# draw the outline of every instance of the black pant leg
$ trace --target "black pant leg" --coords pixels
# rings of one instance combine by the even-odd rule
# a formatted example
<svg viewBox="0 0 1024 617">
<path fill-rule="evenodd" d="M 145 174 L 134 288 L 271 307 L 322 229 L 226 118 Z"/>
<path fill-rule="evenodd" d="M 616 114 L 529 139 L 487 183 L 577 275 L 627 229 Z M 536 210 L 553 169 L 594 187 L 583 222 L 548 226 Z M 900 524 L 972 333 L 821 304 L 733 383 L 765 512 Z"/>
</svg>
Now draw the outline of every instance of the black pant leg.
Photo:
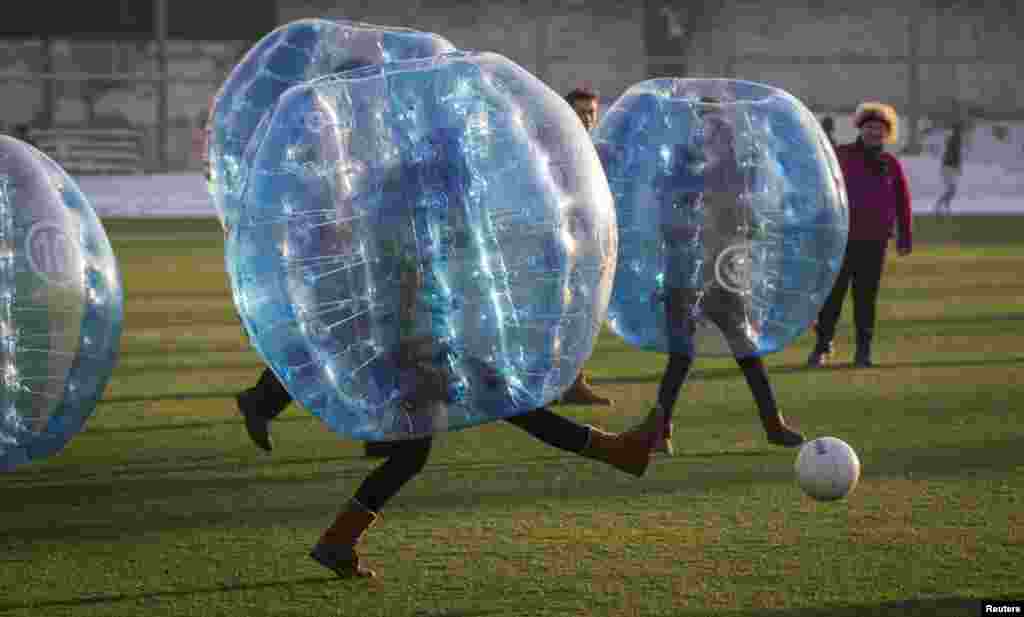
<svg viewBox="0 0 1024 617">
<path fill-rule="evenodd" d="M 693 313 L 694 308 L 698 299 L 698 290 L 689 288 L 668 288 L 665 303 L 668 344 L 670 353 L 678 353 L 693 356 L 694 354 L 697 325 Z"/>
<path fill-rule="evenodd" d="M 703 310 L 705 315 L 719 330 L 727 342 L 734 357 L 739 358 L 749 357 L 757 353 L 756 341 L 752 340 L 749 319 L 748 303 L 740 294 L 725 289 L 717 285 L 713 285 L 708 290 L 704 298 Z"/>
<path fill-rule="evenodd" d="M 589 428 L 557 414 L 544 407 L 532 411 L 504 419 L 527 432 L 536 438 L 543 442 L 566 451 L 577 453 L 582 451 L 586 446 L 589 439 Z"/>
<path fill-rule="evenodd" d="M 776 400 L 768 377 L 766 368 L 761 357 L 736 358 L 737 363 L 743 373 L 762 418 L 770 418 L 778 413 Z"/>
<path fill-rule="evenodd" d="M 377 512 L 406 484 L 424 468 L 432 447 L 432 436 L 410 440 L 390 442 L 390 454 L 387 460 L 368 475 L 358 489 L 354 497 L 357 501 L 368 509 Z"/>
<path fill-rule="evenodd" d="M 667 420 L 671 421 L 674 411 L 674 406 L 691 369 L 694 357 L 685 354 L 671 353 L 668 363 L 659 385 L 657 400 L 664 413 Z"/>
<path fill-rule="evenodd" d="M 249 406 L 250 410 L 267 418 L 272 419 L 279 415 L 294 399 L 281 383 L 271 369 L 267 367 L 262 373 L 254 387 L 248 390 L 248 398 L 256 403 Z"/>
<path fill-rule="evenodd" d="M 877 301 L 886 253 L 886 242 L 865 241 L 856 243 L 856 266 L 853 272 L 852 280 L 854 303 L 854 320 L 858 341 L 870 340 L 873 334 L 876 320 L 876 309 Z"/>
<path fill-rule="evenodd" d="M 848 243 L 839 273 L 826 301 L 819 313 L 816 328 L 819 340 L 829 342 L 833 339 L 836 326 L 841 315 L 842 308 L 852 278 L 853 259 L 851 255 L 851 244 Z"/>
</svg>

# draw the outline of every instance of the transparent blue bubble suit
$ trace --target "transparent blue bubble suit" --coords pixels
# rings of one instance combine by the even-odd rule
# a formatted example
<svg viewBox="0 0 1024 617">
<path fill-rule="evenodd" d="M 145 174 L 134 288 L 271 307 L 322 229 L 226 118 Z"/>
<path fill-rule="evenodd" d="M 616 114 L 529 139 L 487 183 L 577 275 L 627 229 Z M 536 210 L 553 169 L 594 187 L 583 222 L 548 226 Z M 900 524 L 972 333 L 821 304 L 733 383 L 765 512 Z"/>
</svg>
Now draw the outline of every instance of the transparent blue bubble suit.
<svg viewBox="0 0 1024 617">
<path fill-rule="evenodd" d="M 643 349 L 698 355 L 756 356 L 778 351 L 808 328 L 827 298 L 840 267 L 847 241 L 848 217 L 845 188 L 834 152 L 812 113 L 789 93 L 763 84 L 727 79 L 665 79 L 648 80 L 633 86 L 610 107 L 595 130 L 594 139 L 614 196 L 621 243 L 609 316 L 610 327 L 626 341 Z"/>
<path fill-rule="evenodd" d="M 123 295 L 117 264 L 103 226 L 74 181 L 53 161 L 34 147 L 10 137 L 0 135 L 0 469 L 7 471 L 58 452 L 81 430 L 102 395 L 117 359 L 123 318 Z"/>
<path fill-rule="evenodd" d="M 316 80 L 286 91 L 260 133 L 237 224 L 230 229 L 226 245 L 228 267 L 239 312 L 254 344 L 295 398 L 338 433 L 359 439 L 400 439 L 472 426 L 537 408 L 564 393 L 589 355 L 607 310 L 615 264 L 617 236 L 611 195 L 597 154 L 582 124 L 561 97 L 515 63 L 495 54 L 459 52 L 428 59 L 385 64 Z"/>
<path fill-rule="evenodd" d="M 214 205 L 222 224 L 230 226 L 236 214 L 248 167 L 245 157 L 246 148 L 259 123 L 267 117 L 280 95 L 288 88 L 315 78 L 373 64 L 432 56 L 456 49 L 451 43 L 439 36 L 409 29 L 374 25 L 357 22 L 316 19 L 303 19 L 280 26 L 257 42 L 231 72 L 214 98 L 208 146 L 211 176 L 209 187 Z"/>
</svg>

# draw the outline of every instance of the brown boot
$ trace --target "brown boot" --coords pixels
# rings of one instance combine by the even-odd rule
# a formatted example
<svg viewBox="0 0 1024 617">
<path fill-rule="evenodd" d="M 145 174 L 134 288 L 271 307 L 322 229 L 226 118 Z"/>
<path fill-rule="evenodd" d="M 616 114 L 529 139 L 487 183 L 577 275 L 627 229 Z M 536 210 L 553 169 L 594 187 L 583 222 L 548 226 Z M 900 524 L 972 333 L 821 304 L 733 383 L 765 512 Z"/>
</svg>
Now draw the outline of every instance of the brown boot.
<svg viewBox="0 0 1024 617">
<path fill-rule="evenodd" d="M 671 421 L 666 418 L 665 414 L 660 405 L 656 405 L 649 413 L 646 418 L 633 429 L 634 431 L 651 432 L 654 436 L 652 452 L 666 453 L 669 457 L 674 455 L 674 450 L 672 440 L 673 426 Z"/>
<path fill-rule="evenodd" d="M 579 405 L 608 406 L 612 405 L 613 401 L 609 398 L 600 395 L 593 391 L 582 371 L 577 377 L 575 381 L 561 398 L 561 403 Z"/>
<path fill-rule="evenodd" d="M 618 434 L 609 433 L 589 425 L 589 438 L 587 444 L 581 453 L 583 456 L 609 464 L 618 469 L 637 477 L 642 477 L 646 471 L 651 459 L 651 448 L 654 442 L 655 434 L 643 427 Z"/>
<path fill-rule="evenodd" d="M 310 557 L 323 566 L 333 571 L 341 578 L 353 578 L 357 577 L 368 578 L 376 576 L 375 571 L 361 566 L 356 546 L 366 530 L 375 523 L 379 515 L 363 506 L 353 498 L 346 510 L 338 514 L 333 525 L 326 530 L 319 541 L 310 552 Z"/>
<path fill-rule="evenodd" d="M 780 413 L 776 412 L 773 414 L 764 414 L 760 416 L 769 442 L 775 445 L 786 447 L 796 447 L 802 445 L 805 440 L 803 435 L 787 426 L 783 417 Z"/>
</svg>

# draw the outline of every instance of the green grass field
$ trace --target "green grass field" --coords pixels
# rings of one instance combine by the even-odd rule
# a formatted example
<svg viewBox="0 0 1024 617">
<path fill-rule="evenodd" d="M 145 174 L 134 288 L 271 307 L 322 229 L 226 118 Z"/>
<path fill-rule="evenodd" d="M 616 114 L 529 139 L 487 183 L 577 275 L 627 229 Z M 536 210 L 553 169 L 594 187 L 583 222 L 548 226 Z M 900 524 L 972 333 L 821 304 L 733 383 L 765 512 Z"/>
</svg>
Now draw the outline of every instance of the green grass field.
<svg viewBox="0 0 1024 617">
<path fill-rule="evenodd" d="M 881 304 L 875 369 L 804 370 L 811 336 L 768 361 L 785 415 L 810 436 L 837 435 L 858 449 L 863 465 L 862 483 L 846 501 L 824 504 L 804 498 L 792 479 L 795 452 L 770 446 L 763 439 L 749 392 L 733 362 L 722 359 L 702 359 L 677 407 L 676 458 L 658 458 L 642 481 L 547 447 L 504 422 L 439 437 L 429 467 L 391 503 L 364 543 L 363 555 L 381 576 L 373 581 L 340 581 L 307 558 L 307 551 L 372 465 L 355 442 L 342 440 L 294 405 L 274 426 L 275 452 L 264 455 L 247 441 L 232 395 L 253 382 L 263 365 L 244 339 L 233 311 L 223 266 L 221 235 L 215 221 L 108 221 L 108 230 L 121 264 L 126 292 L 126 319 L 120 363 L 89 426 L 59 455 L 0 476 L 0 616 L 291 616 L 364 615 L 424 617 L 614 615 L 753 615 L 779 617 L 894 615 L 978 615 L 978 598 L 1024 599 L 1024 257 L 1020 243 L 1024 218 L 978 217 L 945 223 L 919 218 L 915 255 L 890 259 Z M 655 394 L 665 356 L 633 350 L 606 333 L 587 367 L 597 385 L 618 401 L 613 409 L 561 407 L 579 420 L 621 429 L 647 410 Z M 840 329 L 839 359 L 846 364 L 852 352 L 849 304 Z"/>
</svg>

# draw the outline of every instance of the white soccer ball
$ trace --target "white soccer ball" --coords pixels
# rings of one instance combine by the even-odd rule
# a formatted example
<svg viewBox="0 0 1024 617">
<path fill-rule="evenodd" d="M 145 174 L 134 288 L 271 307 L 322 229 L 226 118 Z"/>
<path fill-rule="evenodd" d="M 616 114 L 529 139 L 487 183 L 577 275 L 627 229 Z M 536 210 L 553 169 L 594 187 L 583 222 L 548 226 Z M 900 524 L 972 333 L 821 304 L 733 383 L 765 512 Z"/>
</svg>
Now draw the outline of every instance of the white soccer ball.
<svg viewBox="0 0 1024 617">
<path fill-rule="evenodd" d="M 798 484 L 806 494 L 815 499 L 825 501 L 841 499 L 850 493 L 858 482 L 861 468 L 859 459 L 853 448 L 843 441 L 834 437 L 822 437 L 806 442 L 800 449 L 795 465 L 795 470 Z"/>
</svg>

